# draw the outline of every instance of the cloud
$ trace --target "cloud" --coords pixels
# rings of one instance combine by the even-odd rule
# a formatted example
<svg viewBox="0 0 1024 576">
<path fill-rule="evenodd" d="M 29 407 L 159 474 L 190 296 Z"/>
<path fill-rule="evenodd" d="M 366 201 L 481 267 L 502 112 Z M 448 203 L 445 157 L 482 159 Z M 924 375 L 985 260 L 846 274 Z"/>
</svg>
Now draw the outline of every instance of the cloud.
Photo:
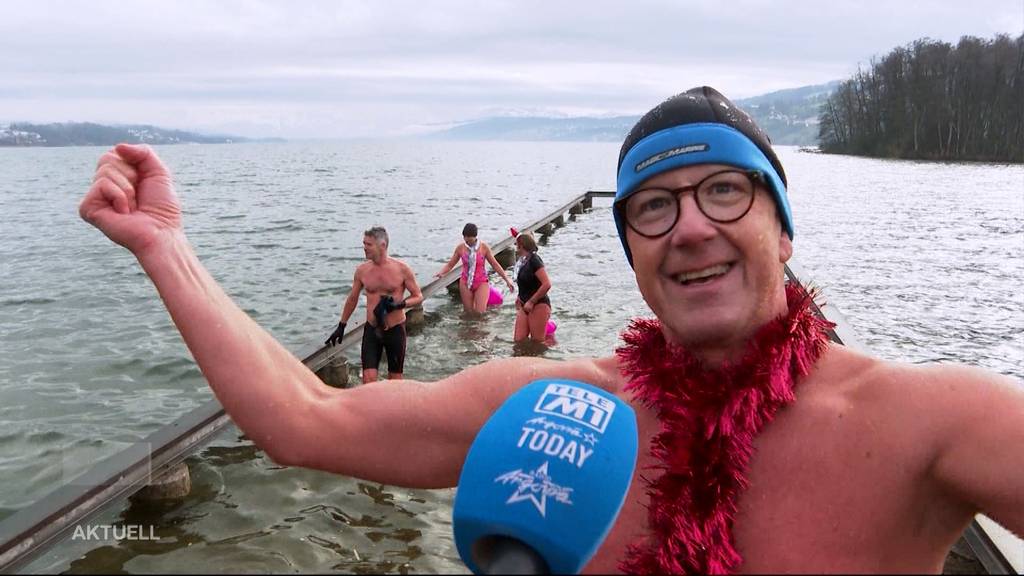
<svg viewBox="0 0 1024 576">
<path fill-rule="evenodd" d="M 329 137 L 403 134 L 415 125 L 480 117 L 495 110 L 522 109 L 551 112 L 639 113 L 675 92 L 700 84 L 712 84 L 736 99 L 773 90 L 842 78 L 895 47 L 925 36 L 954 42 L 965 33 L 989 38 L 997 32 L 1020 34 L 1024 24 L 1019 3 L 982 0 L 964 4 L 946 1 L 833 3 L 747 0 L 736 2 L 687 1 L 491 2 L 333 1 L 289 2 L 217 1 L 58 2 L 48 0 L 7 2 L 0 27 L 0 120 L 79 120 L 160 123 L 179 128 L 210 129 L 229 124 L 243 136 Z"/>
</svg>

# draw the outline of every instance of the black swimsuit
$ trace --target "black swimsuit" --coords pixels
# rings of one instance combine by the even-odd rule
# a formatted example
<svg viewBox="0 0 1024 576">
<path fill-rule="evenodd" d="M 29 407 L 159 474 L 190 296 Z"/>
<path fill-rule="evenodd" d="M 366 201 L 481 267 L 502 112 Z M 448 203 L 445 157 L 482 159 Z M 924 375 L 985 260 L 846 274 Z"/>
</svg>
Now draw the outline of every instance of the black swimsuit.
<svg viewBox="0 0 1024 576">
<path fill-rule="evenodd" d="M 378 336 L 376 328 L 368 322 L 364 325 L 361 353 L 362 369 L 379 369 L 382 351 L 386 351 L 389 373 L 403 373 L 406 350 L 406 331 L 404 322 L 394 326 L 384 331 Z"/>
<path fill-rule="evenodd" d="M 520 268 L 517 275 L 516 280 L 519 292 L 519 300 L 524 304 L 541 288 L 541 281 L 536 277 L 536 272 L 545 266 L 540 256 L 535 252 L 530 254 L 526 261 Z M 544 296 L 536 300 L 535 304 L 544 304 L 551 305 L 550 300 L 546 294 Z"/>
</svg>

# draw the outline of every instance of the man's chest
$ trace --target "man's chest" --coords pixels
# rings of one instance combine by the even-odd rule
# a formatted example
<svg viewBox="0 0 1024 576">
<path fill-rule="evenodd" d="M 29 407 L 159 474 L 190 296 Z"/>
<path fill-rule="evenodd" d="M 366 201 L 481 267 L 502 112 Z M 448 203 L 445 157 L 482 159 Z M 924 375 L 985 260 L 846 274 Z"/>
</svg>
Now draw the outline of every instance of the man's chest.
<svg viewBox="0 0 1024 576">
<path fill-rule="evenodd" d="M 908 438 L 901 438 L 866 410 L 836 397 L 826 397 L 784 410 L 753 440 L 753 451 L 746 470 L 748 485 L 738 496 L 732 534 L 737 551 L 743 559 L 741 572 L 834 571 L 857 572 L 876 571 L 930 570 L 937 559 L 941 568 L 942 553 L 935 557 L 933 542 L 942 527 L 929 525 L 936 494 L 927 479 L 927 460 L 919 444 Z"/>
<path fill-rule="evenodd" d="M 846 422 L 828 422 L 841 419 L 836 412 L 782 415 L 755 438 L 745 477 L 749 484 L 736 499 L 732 536 L 736 551 L 743 557 L 742 571 L 772 571 L 845 566 L 851 569 L 882 566 L 908 550 L 907 539 L 912 539 L 921 522 L 922 506 L 920 471 L 914 454 L 908 454 L 898 442 L 886 441 L 877 430 L 851 419 Z M 660 428 L 653 422 L 641 420 L 640 454 L 634 479 L 619 519 L 598 553 L 588 567 L 588 571 L 614 571 L 630 545 L 652 534 L 648 522 L 651 503 L 645 480 L 659 477 L 658 462 L 650 453 L 651 440 Z M 695 518 L 680 518 L 680 523 L 695 522 Z"/>
<path fill-rule="evenodd" d="M 366 291 L 370 293 L 390 293 L 403 286 L 403 281 L 400 272 L 396 269 L 385 268 L 381 269 L 372 269 L 365 274 L 363 280 L 363 284 Z"/>
</svg>

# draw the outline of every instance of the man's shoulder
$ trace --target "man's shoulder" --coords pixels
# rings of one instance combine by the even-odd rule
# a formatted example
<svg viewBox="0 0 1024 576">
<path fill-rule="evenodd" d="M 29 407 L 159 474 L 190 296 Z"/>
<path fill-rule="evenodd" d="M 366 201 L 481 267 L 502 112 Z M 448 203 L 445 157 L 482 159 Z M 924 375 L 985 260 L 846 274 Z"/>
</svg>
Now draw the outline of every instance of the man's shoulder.
<svg viewBox="0 0 1024 576">
<path fill-rule="evenodd" d="M 374 264 L 372 260 L 364 260 L 356 266 L 355 272 L 357 275 L 361 274 L 365 274 Z"/>
<path fill-rule="evenodd" d="M 839 345 L 832 344 L 811 376 L 816 388 L 840 393 L 859 405 L 882 404 L 891 407 L 955 405 L 958 398 L 968 390 L 983 389 L 988 386 L 1013 384 L 1013 380 L 989 371 L 968 365 L 953 363 L 930 363 L 916 364 L 882 359 Z"/>
<path fill-rule="evenodd" d="M 388 259 L 388 264 L 392 266 L 396 267 L 404 271 L 411 271 L 411 268 L 404 260 L 397 258 L 389 256 Z"/>
<path fill-rule="evenodd" d="M 537 358 L 519 358 L 514 360 L 531 375 L 530 380 L 545 378 L 558 378 L 575 380 L 594 385 L 611 392 L 616 392 L 621 388 L 622 378 L 616 357 L 610 356 L 600 358 L 588 357 L 565 360 L 557 360 Z"/>
</svg>

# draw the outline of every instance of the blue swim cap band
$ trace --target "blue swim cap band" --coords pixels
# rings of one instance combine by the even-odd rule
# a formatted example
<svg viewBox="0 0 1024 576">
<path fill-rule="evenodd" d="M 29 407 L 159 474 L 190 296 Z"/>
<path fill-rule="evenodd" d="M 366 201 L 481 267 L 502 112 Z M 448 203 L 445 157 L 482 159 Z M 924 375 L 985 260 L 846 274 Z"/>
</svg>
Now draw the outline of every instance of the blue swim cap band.
<svg viewBox="0 0 1024 576">
<path fill-rule="evenodd" d="M 617 205 L 639 188 L 644 181 L 659 174 L 683 167 L 701 164 L 722 164 L 744 169 L 760 171 L 764 176 L 768 187 L 772 193 L 783 228 L 792 239 L 793 235 L 792 217 L 784 182 L 772 164 L 761 150 L 745 135 L 737 129 L 720 123 L 702 122 L 673 126 L 656 132 L 642 139 L 630 148 L 622 160 L 618 174 L 615 201 Z M 626 225 L 620 209 L 616 207 L 613 211 L 617 229 L 628 260 L 632 267 L 632 255 L 626 240 Z"/>
</svg>

